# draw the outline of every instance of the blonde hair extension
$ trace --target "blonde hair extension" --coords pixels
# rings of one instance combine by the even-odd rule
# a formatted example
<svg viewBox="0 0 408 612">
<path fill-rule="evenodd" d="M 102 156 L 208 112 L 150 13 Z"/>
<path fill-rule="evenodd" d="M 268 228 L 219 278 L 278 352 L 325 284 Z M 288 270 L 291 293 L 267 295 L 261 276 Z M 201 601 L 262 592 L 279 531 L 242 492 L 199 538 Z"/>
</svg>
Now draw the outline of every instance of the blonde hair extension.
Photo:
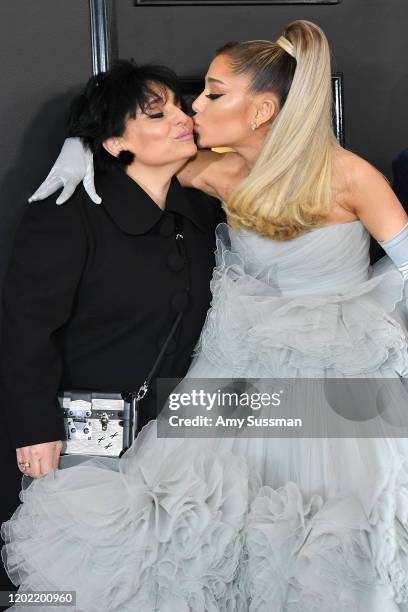
<svg viewBox="0 0 408 612">
<path fill-rule="evenodd" d="M 276 43 L 261 41 L 251 41 L 237 44 L 240 49 L 240 56 L 230 51 L 228 44 L 221 52 L 230 55 L 233 68 L 236 72 L 251 72 L 253 76 L 251 87 L 254 92 L 273 90 L 281 101 L 281 106 L 269 129 L 261 153 L 248 177 L 241 182 L 225 205 L 231 227 L 246 227 L 262 235 L 281 241 L 297 236 L 322 223 L 329 213 L 332 199 L 332 188 L 331 181 L 333 152 L 340 147 L 332 129 L 332 93 L 330 51 L 327 40 L 322 30 L 311 22 L 299 20 L 290 24 Z M 243 53 L 247 61 L 242 62 Z"/>
</svg>

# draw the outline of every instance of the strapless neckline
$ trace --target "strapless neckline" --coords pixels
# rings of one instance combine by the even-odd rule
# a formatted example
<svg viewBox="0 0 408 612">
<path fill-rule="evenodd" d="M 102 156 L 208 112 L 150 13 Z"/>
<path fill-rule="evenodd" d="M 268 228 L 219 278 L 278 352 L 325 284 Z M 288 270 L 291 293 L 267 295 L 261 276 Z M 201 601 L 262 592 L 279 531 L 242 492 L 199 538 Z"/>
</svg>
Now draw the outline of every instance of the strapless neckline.
<svg viewBox="0 0 408 612">
<path fill-rule="evenodd" d="M 357 223 L 362 225 L 362 221 L 358 219 L 353 221 L 348 222 L 331 224 L 323 226 L 322 227 L 311 230 L 306 233 L 312 233 L 327 229 L 334 227 L 345 226 L 349 226 Z"/>
<path fill-rule="evenodd" d="M 300 235 L 294 237 L 288 240 L 282 242 L 291 242 L 305 239 L 310 235 L 317 234 L 323 232 L 323 230 L 327 230 L 344 226 L 347 227 L 358 224 L 365 230 L 365 228 L 360 219 L 356 219 L 358 220 L 342 223 L 338 223 L 327 225 L 310 230 Z M 262 236 L 258 234 L 255 231 L 247 229 L 241 228 L 236 232 L 230 229 L 237 236 L 242 235 L 255 236 L 264 241 L 270 241 L 276 243 L 273 239 Z"/>
</svg>

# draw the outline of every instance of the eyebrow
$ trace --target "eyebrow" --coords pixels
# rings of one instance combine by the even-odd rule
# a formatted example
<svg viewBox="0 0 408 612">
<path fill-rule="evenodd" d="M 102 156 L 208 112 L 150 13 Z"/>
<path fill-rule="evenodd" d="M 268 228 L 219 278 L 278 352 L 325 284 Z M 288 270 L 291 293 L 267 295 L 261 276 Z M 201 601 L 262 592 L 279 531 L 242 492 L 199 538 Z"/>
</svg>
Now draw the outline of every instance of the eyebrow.
<svg viewBox="0 0 408 612">
<path fill-rule="evenodd" d="M 224 85 L 226 84 L 222 81 L 218 79 L 212 77 L 208 77 L 208 82 L 214 83 L 218 83 Z"/>
</svg>

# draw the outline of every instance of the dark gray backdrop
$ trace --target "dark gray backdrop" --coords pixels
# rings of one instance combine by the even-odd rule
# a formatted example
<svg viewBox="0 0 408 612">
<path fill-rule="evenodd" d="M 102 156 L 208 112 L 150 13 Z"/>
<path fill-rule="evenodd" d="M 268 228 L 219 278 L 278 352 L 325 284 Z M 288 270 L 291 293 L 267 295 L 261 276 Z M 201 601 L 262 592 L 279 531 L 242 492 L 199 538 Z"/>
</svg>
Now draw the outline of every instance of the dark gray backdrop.
<svg viewBox="0 0 408 612">
<path fill-rule="evenodd" d="M 345 100 L 345 124 L 347 145 L 356 152 L 367 158 L 388 175 L 392 156 L 408 144 L 408 0 L 343 0 L 337 5 L 248 6 L 145 7 L 134 8 L 131 1 L 119 0 L 117 15 L 119 54 L 124 57 L 133 56 L 141 61 L 163 59 L 182 75 L 191 75 L 197 71 L 205 71 L 213 50 L 228 40 L 263 39 L 276 39 L 285 25 L 294 19 L 303 18 L 316 22 L 326 32 L 333 51 L 335 69 L 344 73 Z"/>
<path fill-rule="evenodd" d="M 304 6 L 134 7 L 132 0 L 115 0 L 118 55 L 144 61 L 165 61 L 183 76 L 204 72 L 214 49 L 230 39 L 276 38 L 285 24 L 296 18 L 306 18 L 316 22 L 324 28 L 332 45 L 336 69 L 344 72 L 345 100 L 345 125 L 347 146 L 370 161 L 390 177 L 391 159 L 408 144 L 408 62 L 408 0 L 342 0 L 341 4 L 328 6 Z M 69 99 L 78 86 L 92 74 L 89 29 L 88 0 L 0 0 L 1 97 L 0 102 L 0 236 L 1 243 L 0 282 L 4 270 L 14 229 L 27 197 L 44 177 L 61 144 L 63 136 L 63 118 Z"/>
<path fill-rule="evenodd" d="M 0 283 L 5 268 L 15 226 L 24 206 L 25 201 L 48 171 L 51 162 L 59 151 L 64 134 L 62 117 L 66 111 L 66 105 L 75 87 L 91 75 L 91 61 L 89 31 L 88 1 L 81 0 L 0 0 L 0 62 L 1 81 L 0 116 Z"/>
</svg>

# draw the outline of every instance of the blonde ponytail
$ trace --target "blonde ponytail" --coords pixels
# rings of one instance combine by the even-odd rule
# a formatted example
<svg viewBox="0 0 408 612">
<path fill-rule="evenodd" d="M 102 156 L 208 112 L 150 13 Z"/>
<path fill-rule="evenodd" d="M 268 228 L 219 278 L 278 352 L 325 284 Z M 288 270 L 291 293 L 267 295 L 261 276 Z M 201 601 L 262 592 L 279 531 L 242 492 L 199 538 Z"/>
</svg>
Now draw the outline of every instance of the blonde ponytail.
<svg viewBox="0 0 408 612">
<path fill-rule="evenodd" d="M 300 234 L 322 223 L 329 213 L 332 199 L 331 175 L 333 152 L 339 147 L 332 128 L 332 93 L 330 51 L 326 37 L 319 27 L 307 21 L 299 20 L 290 24 L 276 43 L 269 43 L 269 50 L 265 51 L 265 41 L 250 41 L 251 48 L 254 55 L 246 66 L 256 70 L 256 54 L 262 55 L 263 79 L 269 73 L 270 90 L 277 92 L 281 100 L 281 107 L 268 132 L 261 153 L 248 177 L 242 181 L 226 204 L 226 210 L 230 224 L 234 227 L 245 227 L 276 240 L 286 240 Z M 288 94 L 282 97 L 282 91 L 276 91 L 277 80 L 282 86 L 282 66 L 293 66 L 291 84 L 287 84 Z"/>
</svg>

